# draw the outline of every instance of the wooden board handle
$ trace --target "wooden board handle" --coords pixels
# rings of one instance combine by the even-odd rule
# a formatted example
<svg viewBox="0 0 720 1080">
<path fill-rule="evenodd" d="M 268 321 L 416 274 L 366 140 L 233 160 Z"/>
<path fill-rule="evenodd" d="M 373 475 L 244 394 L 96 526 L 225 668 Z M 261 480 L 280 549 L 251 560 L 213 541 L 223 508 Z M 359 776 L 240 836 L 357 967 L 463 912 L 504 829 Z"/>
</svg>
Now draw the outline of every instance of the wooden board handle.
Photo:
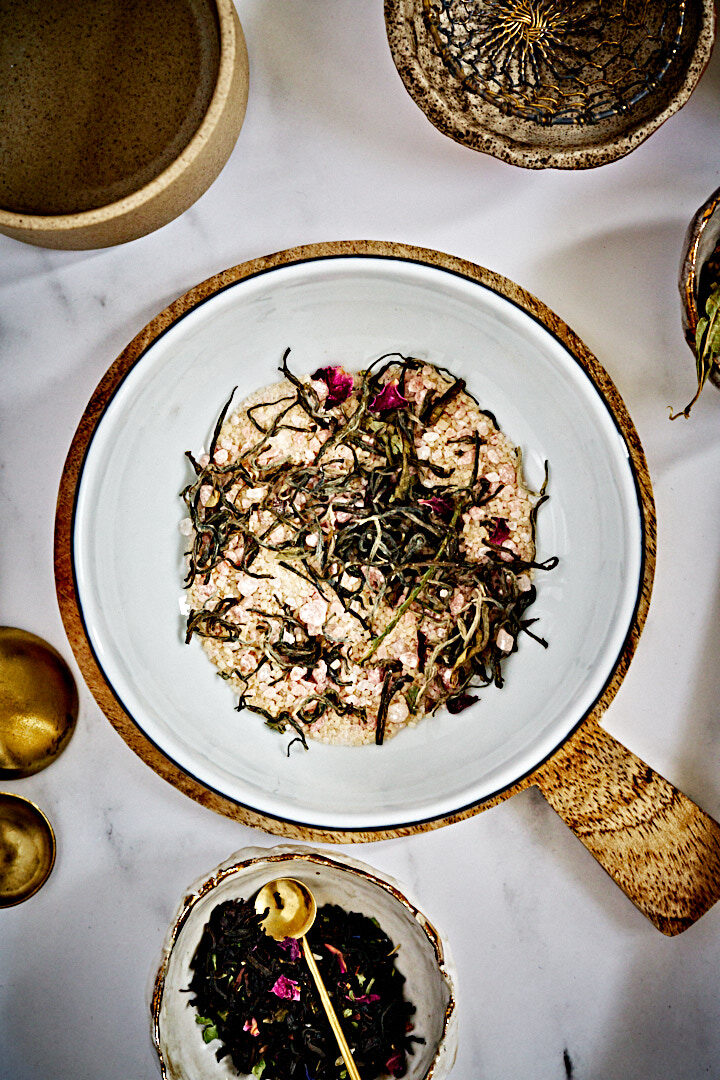
<svg viewBox="0 0 720 1080">
<path fill-rule="evenodd" d="M 667 936 L 679 934 L 704 914 L 720 897 L 720 825 L 592 720 L 588 721 L 549 761 L 534 779 L 547 801 L 638 908 Z"/>
</svg>

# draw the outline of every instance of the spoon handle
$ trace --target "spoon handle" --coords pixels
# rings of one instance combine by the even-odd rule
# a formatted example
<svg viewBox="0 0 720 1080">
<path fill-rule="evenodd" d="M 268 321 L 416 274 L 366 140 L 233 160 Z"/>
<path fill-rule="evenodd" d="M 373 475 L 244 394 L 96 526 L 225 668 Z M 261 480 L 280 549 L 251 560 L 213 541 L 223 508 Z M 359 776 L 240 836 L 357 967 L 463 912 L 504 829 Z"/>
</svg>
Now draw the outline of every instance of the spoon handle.
<svg viewBox="0 0 720 1080">
<path fill-rule="evenodd" d="M 350 1080 L 361 1080 L 360 1076 L 332 1004 L 328 995 L 306 937 L 303 936 L 301 940 L 306 961 L 316 984 L 322 1003 L 327 1015 L 347 1069 Z"/>
</svg>

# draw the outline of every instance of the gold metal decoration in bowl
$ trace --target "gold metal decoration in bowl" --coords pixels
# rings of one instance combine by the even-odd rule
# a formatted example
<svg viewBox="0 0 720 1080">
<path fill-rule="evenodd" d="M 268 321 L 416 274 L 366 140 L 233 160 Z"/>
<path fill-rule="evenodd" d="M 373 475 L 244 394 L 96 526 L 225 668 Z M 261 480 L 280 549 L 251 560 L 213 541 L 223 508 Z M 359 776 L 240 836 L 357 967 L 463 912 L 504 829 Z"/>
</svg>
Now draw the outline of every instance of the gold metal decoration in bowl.
<svg viewBox="0 0 720 1080">
<path fill-rule="evenodd" d="M 48 766 L 65 748 L 74 730 L 78 713 L 78 696 L 73 676 L 60 654 L 39 636 L 13 627 L 0 627 L 0 779 L 13 779 L 26 777 Z"/>
<path fill-rule="evenodd" d="M 35 804 L 19 796 L 0 791 L 0 908 L 14 906 L 28 899 L 36 893 L 46 881 L 54 865 L 56 848 L 54 832 L 48 820 Z"/>
<path fill-rule="evenodd" d="M 384 0 L 388 35 L 395 63 L 409 93 L 442 133 L 479 150 L 524 167 L 584 168 L 603 164 L 630 152 L 688 100 L 709 58 L 716 28 L 713 0 L 518 0 Z"/>
<path fill-rule="evenodd" d="M 244 35 L 232 0 L 158 0 L 132 5 L 119 0 L 52 0 L 24 0 L 0 6 L 0 58 L 3 74 L 3 123 L 0 127 L 0 232 L 24 242 L 52 248 L 75 249 L 99 248 L 132 240 L 170 222 L 199 198 L 217 177 L 234 147 L 244 119 L 248 90 L 248 59 Z"/>
</svg>

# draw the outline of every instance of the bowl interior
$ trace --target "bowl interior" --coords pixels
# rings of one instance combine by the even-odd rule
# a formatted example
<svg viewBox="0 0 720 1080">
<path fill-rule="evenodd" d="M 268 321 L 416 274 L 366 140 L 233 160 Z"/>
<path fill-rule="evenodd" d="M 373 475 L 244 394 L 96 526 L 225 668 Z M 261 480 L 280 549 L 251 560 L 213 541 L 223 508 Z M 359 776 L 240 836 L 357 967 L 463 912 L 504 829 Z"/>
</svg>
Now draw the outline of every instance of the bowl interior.
<svg viewBox="0 0 720 1080">
<path fill-rule="evenodd" d="M 120 386 L 96 428 L 81 474 L 74 521 L 73 556 L 79 602 L 89 640 L 109 684 L 142 731 L 183 771 L 231 799 L 272 817 L 321 828 L 367 829 L 421 822 L 477 803 L 528 773 L 557 747 L 596 702 L 614 668 L 633 617 L 642 569 L 643 530 L 634 474 L 625 443 L 602 397 L 579 363 L 547 329 L 504 296 L 461 275 L 414 261 L 365 256 L 310 260 L 276 268 L 239 281 L 193 309 L 151 345 Z M 539 577 L 535 627 L 550 643 L 546 651 L 528 637 L 508 662 L 504 690 L 486 689 L 477 705 L 454 717 L 444 710 L 380 747 L 334 747 L 313 743 L 308 753 L 269 730 L 257 714 L 235 712 L 233 694 L 206 658 L 198 642 L 184 646 L 184 621 L 180 611 L 183 540 L 177 527 L 185 512 L 178 494 L 191 475 L 183 453 L 207 448 L 216 417 L 233 386 L 238 385 L 236 400 L 278 379 L 278 363 L 287 345 L 297 373 L 336 363 L 358 370 L 384 352 L 399 350 L 447 367 L 466 379 L 468 387 L 523 452 L 527 482 L 539 488 L 549 461 L 551 493 L 538 518 L 538 559 L 559 555 L 559 567 Z"/>
<path fill-rule="evenodd" d="M 217 9 L 213 0 L 153 0 L 153 4 L 127 5 L 114 0 L 95 0 L 91 5 L 69 0 L 25 0 L 0 7 L 0 56 L 3 62 L 4 122 L 0 130 L 0 208 L 16 214 L 49 215 L 75 214 L 108 205 L 142 188 L 168 167 L 188 144 L 202 122 L 212 97 L 220 64 L 220 40 Z"/>
<path fill-rule="evenodd" d="M 408 1059 L 408 1079 L 419 1080 L 425 1077 L 436 1055 L 445 1030 L 446 1015 L 451 1004 L 451 989 L 445 973 L 440 967 L 433 939 L 435 932 L 426 933 L 424 917 L 418 916 L 395 891 L 364 871 L 323 858 L 315 862 L 299 856 L 285 858 L 263 859 L 242 863 L 228 872 L 191 907 L 171 945 L 157 1009 L 156 1040 L 170 1080 L 193 1080 L 201 1076 L 207 1080 L 219 1080 L 237 1076 L 227 1057 L 220 1064 L 214 1059 L 218 1044 L 204 1044 L 188 994 L 182 992 L 189 984 L 191 976 L 190 964 L 211 911 L 218 903 L 241 897 L 247 899 L 271 878 L 291 876 L 306 883 L 312 890 L 320 907 L 327 902 L 376 918 L 395 946 L 399 946 L 397 967 L 406 980 L 405 995 L 416 1007 L 413 1033 L 425 1039 Z"/>
</svg>

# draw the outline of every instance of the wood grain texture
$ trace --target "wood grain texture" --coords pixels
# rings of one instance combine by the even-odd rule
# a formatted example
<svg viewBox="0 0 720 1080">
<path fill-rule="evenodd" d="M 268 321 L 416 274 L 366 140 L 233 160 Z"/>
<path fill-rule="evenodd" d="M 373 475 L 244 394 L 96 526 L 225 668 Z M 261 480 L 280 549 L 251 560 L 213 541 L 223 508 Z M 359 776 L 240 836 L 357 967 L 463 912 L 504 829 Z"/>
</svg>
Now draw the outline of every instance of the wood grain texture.
<svg viewBox="0 0 720 1080">
<path fill-rule="evenodd" d="M 668 936 L 677 935 L 698 919 L 720 898 L 720 825 L 678 790 L 592 720 L 587 721 L 534 778 L 545 798 L 624 892 L 658 929 Z"/>
<path fill-rule="evenodd" d="M 85 454 L 106 407 L 120 383 L 158 337 L 186 313 L 231 284 L 278 267 L 309 260 L 362 256 L 407 260 L 441 268 L 482 285 L 512 301 L 550 331 L 561 342 L 592 381 L 614 419 L 627 445 L 637 485 L 643 523 L 643 569 L 635 616 L 607 684 L 587 717 L 577 716 L 578 725 L 588 718 L 598 719 L 612 701 L 633 656 L 648 611 L 655 564 L 656 521 L 651 485 L 641 442 L 620 396 L 605 369 L 563 320 L 531 294 L 508 279 L 475 264 L 438 251 L 401 244 L 372 241 L 347 241 L 311 245 L 282 251 L 229 268 L 190 289 L 144 327 L 109 368 L 89 402 L 74 437 L 61 478 L 55 525 L 55 572 L 58 600 L 66 632 L 85 680 L 101 708 L 128 746 L 162 777 L 202 805 L 248 825 L 292 839 L 329 843 L 368 842 L 432 830 L 469 818 L 535 783 L 533 773 L 518 778 L 514 784 L 475 804 L 434 819 L 401 826 L 353 831 L 316 827 L 270 817 L 212 791 L 186 773 L 148 739 L 118 701 L 96 661 L 85 630 L 75 586 L 72 559 L 73 515 Z"/>
</svg>

